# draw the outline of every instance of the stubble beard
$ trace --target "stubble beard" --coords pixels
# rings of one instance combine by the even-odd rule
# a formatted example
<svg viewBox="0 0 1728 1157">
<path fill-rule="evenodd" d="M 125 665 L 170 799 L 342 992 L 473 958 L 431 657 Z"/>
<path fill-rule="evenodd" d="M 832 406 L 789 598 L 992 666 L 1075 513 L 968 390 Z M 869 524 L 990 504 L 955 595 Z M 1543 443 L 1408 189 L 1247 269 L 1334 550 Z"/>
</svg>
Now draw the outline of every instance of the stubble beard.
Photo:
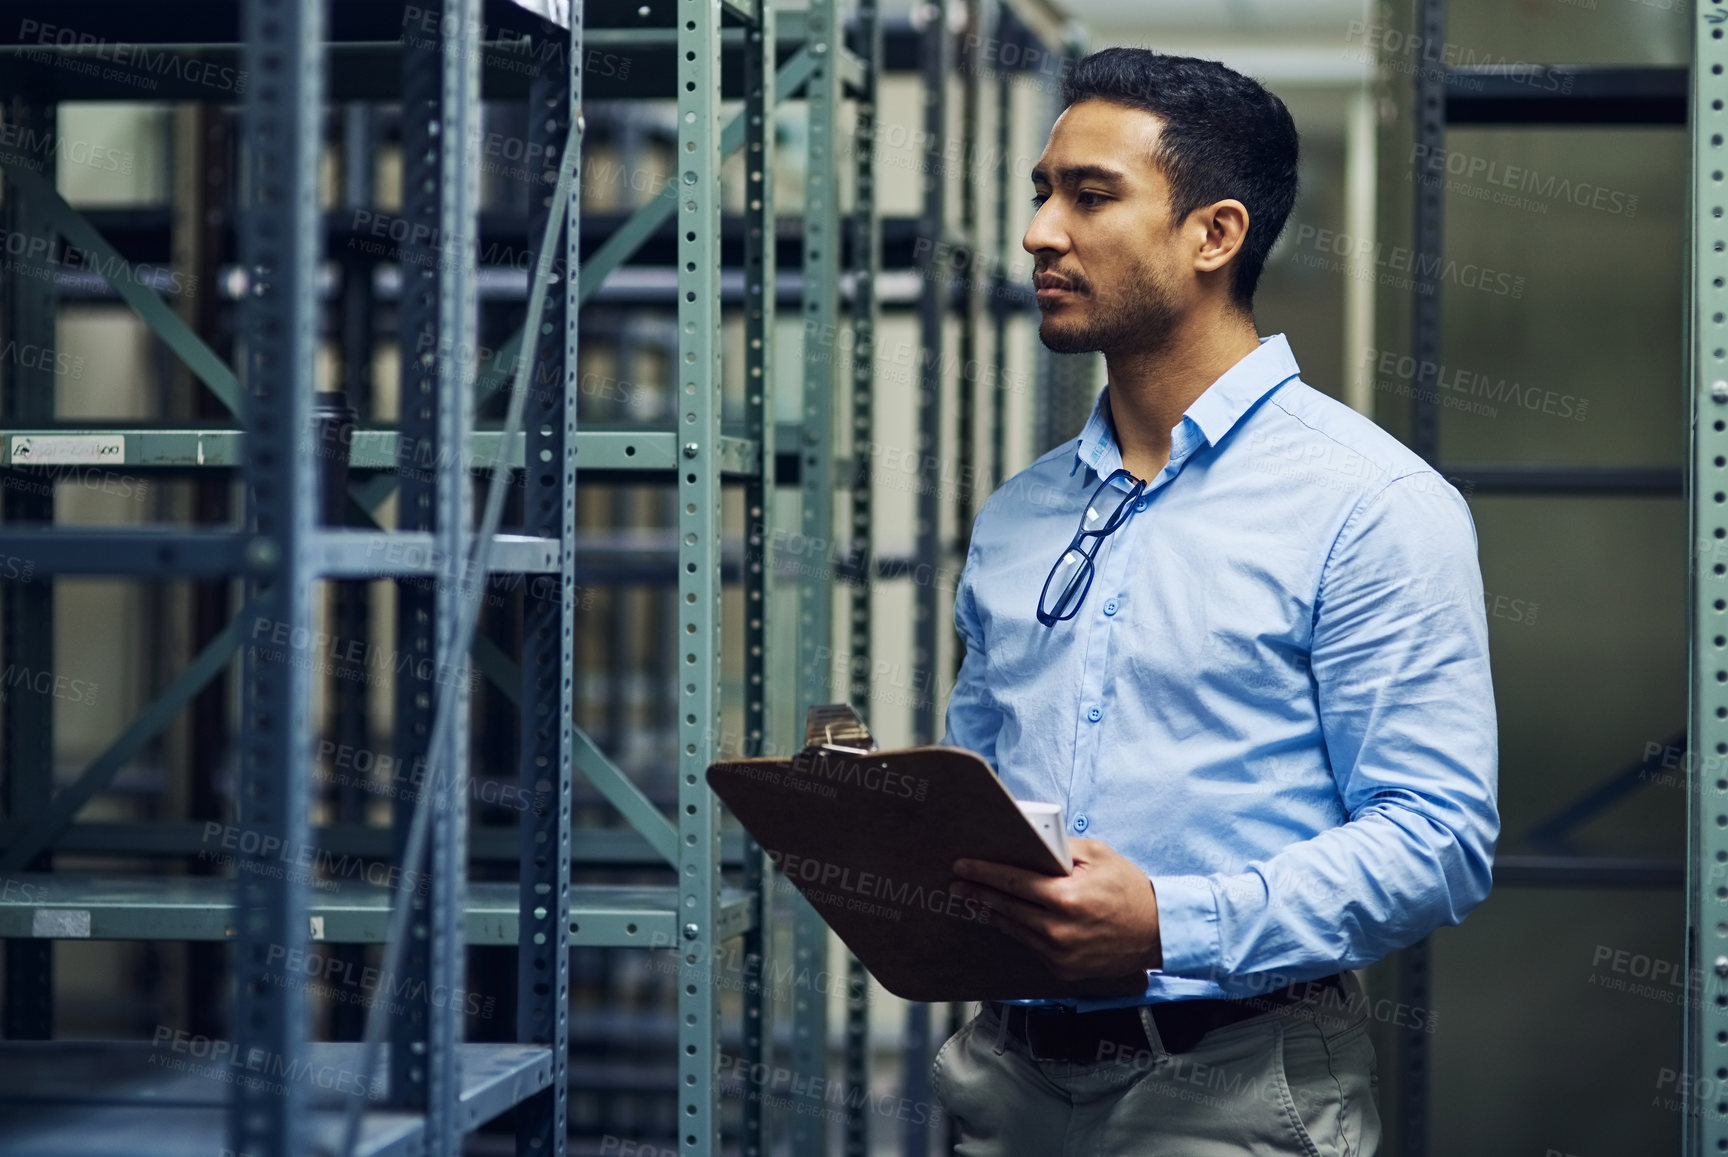
<svg viewBox="0 0 1728 1157">
<path fill-rule="evenodd" d="M 1040 340 L 1053 352 L 1065 354 L 1127 350 L 1158 350 L 1170 342 L 1179 320 L 1173 294 L 1151 265 L 1143 263 L 1117 292 L 1101 296 L 1093 290 L 1091 282 L 1076 279 L 1076 289 L 1090 314 L 1082 321 L 1057 318 L 1045 312 L 1039 330 Z"/>
</svg>

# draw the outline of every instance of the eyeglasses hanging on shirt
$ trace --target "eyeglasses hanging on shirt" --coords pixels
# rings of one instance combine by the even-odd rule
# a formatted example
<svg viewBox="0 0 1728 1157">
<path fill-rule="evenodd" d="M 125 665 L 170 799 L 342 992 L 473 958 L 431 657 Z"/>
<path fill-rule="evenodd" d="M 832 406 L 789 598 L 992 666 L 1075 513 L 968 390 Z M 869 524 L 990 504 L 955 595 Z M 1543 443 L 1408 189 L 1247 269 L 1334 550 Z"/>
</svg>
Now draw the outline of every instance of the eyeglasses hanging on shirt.
<svg viewBox="0 0 1728 1157">
<path fill-rule="evenodd" d="M 1094 574 L 1094 559 L 1104 539 L 1122 525 L 1147 486 L 1126 469 L 1119 469 L 1103 480 L 1089 500 L 1076 533 L 1049 573 L 1040 595 L 1037 617 L 1044 626 L 1050 627 L 1075 615 L 1089 590 Z M 1133 483 L 1125 491 L 1114 486 L 1119 478 Z"/>
</svg>

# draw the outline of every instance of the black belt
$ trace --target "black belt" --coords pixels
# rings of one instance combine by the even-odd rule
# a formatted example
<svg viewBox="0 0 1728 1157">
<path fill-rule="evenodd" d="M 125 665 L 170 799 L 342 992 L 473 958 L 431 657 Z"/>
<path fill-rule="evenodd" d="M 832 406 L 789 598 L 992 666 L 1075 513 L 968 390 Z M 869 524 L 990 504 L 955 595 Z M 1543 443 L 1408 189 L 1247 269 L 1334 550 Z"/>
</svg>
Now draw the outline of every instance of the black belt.
<svg viewBox="0 0 1728 1157">
<path fill-rule="evenodd" d="M 1334 975 L 1319 980 L 1303 982 L 1259 996 L 1237 999 L 1203 999 L 1160 1002 L 1080 1013 L 1069 1006 L 1028 1006 L 986 1002 L 1006 1024 L 1008 1033 L 1021 1041 L 1035 1058 L 1085 1063 L 1132 1057 L 1151 1048 L 1140 1017 L 1141 1006 L 1149 1008 L 1165 1051 L 1174 1055 L 1191 1051 L 1209 1031 L 1307 1000 L 1331 989 L 1343 992 L 1342 976 Z"/>
</svg>

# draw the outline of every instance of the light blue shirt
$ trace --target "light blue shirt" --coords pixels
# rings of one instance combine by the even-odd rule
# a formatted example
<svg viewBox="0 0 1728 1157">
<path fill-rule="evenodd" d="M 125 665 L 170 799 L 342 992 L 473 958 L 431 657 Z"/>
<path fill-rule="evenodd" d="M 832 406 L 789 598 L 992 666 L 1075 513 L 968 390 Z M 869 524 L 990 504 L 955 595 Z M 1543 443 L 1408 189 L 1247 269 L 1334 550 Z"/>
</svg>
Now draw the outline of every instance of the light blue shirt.
<svg viewBox="0 0 1728 1157">
<path fill-rule="evenodd" d="M 1283 335 L 1269 338 L 1198 396 L 1172 432 L 1172 456 L 1123 525 L 1101 543 L 1092 585 L 1075 618 L 1045 628 L 1035 616 L 1041 588 L 1098 483 L 1122 465 L 1104 390 L 1079 440 L 1062 444 L 996 490 L 976 519 L 954 615 L 967 652 L 948 706 L 946 743 L 980 753 L 1016 798 L 1063 804 L 1071 834 L 1104 841 L 1148 874 L 1157 897 L 1164 959 L 1141 998 L 1075 1002 L 1083 1009 L 1143 1001 L 1249 995 L 1368 964 L 1462 918 L 1488 895 L 1496 836 L 1497 738 L 1484 601 L 1472 520 L 1462 496 L 1430 467 L 1371 421 L 1304 384 Z"/>
</svg>

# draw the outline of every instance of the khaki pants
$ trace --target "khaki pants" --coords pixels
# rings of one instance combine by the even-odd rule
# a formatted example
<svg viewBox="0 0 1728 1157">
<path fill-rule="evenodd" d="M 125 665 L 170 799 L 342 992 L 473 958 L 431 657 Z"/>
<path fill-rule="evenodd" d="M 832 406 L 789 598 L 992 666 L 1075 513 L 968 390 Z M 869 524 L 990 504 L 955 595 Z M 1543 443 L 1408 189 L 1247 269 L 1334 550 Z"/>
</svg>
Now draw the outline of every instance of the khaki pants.
<svg viewBox="0 0 1728 1157">
<path fill-rule="evenodd" d="M 1188 1052 L 1173 1056 L 1164 1050 L 1149 1012 L 1140 1013 L 1152 1046 L 1133 1055 L 1106 1044 L 1096 1063 L 1041 1060 L 1028 1054 L 1022 1042 L 1004 1036 L 999 1018 L 987 1006 L 939 1049 L 933 1067 L 934 1090 L 957 1127 L 959 1157 L 1375 1157 L 1380 1143 L 1376 1064 L 1360 982 L 1345 973 L 1345 1000 L 1315 998 L 1214 1030 Z"/>
</svg>

